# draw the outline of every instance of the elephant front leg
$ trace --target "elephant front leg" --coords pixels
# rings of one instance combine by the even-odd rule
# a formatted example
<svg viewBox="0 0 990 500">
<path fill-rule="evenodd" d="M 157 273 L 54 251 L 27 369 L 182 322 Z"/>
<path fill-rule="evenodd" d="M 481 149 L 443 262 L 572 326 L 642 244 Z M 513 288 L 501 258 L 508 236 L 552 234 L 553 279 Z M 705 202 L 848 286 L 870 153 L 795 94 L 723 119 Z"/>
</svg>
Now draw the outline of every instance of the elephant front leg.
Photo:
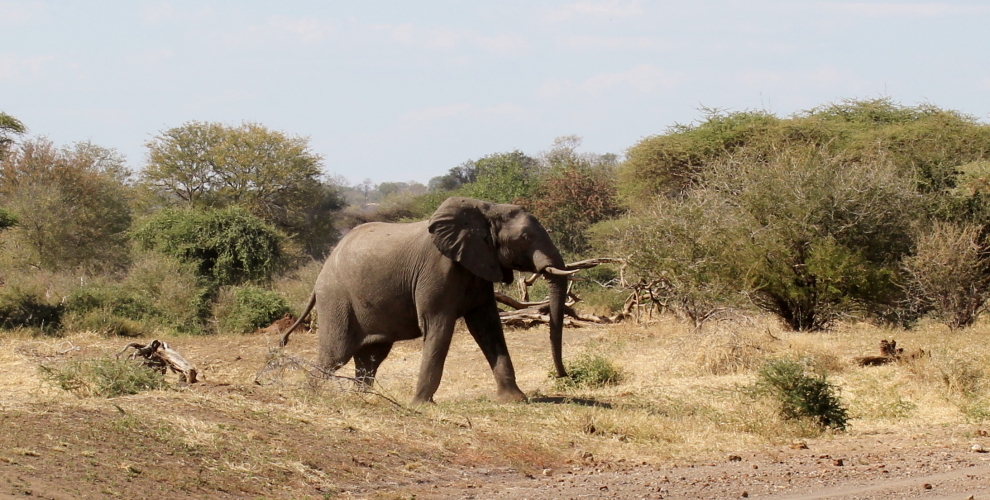
<svg viewBox="0 0 990 500">
<path fill-rule="evenodd" d="M 514 370 L 508 351 L 497 307 L 493 298 L 490 303 L 473 310 L 464 317 L 467 327 L 481 349 L 490 365 L 496 382 L 496 400 L 505 402 L 527 401 L 525 394 L 519 389 L 516 382 Z"/>
<path fill-rule="evenodd" d="M 428 321 L 422 322 L 426 324 L 421 327 L 425 333 L 424 338 L 424 345 L 416 392 L 412 404 L 419 404 L 432 403 L 434 395 L 440 384 L 446 357 L 448 353 L 454 328 L 454 319 L 437 324 L 432 324 Z"/>
</svg>

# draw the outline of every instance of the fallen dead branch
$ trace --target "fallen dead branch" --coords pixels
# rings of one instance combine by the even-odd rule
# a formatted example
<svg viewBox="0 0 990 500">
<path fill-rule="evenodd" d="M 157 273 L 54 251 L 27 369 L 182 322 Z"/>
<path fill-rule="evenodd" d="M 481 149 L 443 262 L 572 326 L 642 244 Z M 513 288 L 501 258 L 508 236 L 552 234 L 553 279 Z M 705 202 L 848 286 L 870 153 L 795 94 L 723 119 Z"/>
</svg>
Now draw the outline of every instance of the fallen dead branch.
<svg viewBox="0 0 990 500">
<path fill-rule="evenodd" d="M 133 348 L 134 352 L 129 355 L 127 359 L 134 359 L 143 358 L 145 365 L 159 370 L 164 374 L 167 369 L 180 374 L 187 383 L 197 383 L 197 369 L 180 354 L 171 348 L 167 344 L 156 339 L 149 344 L 129 343 L 116 355 L 117 359 L 129 349 Z"/>
<path fill-rule="evenodd" d="M 335 381 L 339 392 L 351 393 L 363 396 L 373 396 L 381 399 L 401 410 L 413 414 L 421 413 L 403 405 L 392 397 L 372 388 L 355 378 L 338 375 L 300 357 L 288 355 L 281 348 L 270 348 L 265 364 L 256 372 L 255 385 L 268 385 L 282 383 L 288 372 L 293 371 L 301 372 L 305 374 L 310 387 L 314 388 L 319 387 L 324 381 Z"/>
<path fill-rule="evenodd" d="M 906 354 L 903 348 L 898 348 L 896 344 L 896 340 L 892 339 L 889 341 L 882 339 L 879 344 L 880 356 L 870 356 L 855 358 L 855 362 L 860 366 L 881 366 L 887 364 L 920 358 L 928 355 L 924 350 L 920 349 Z"/>
<path fill-rule="evenodd" d="M 528 277 L 519 277 L 517 283 L 522 300 L 518 300 L 497 291 L 495 300 L 515 310 L 499 312 L 503 325 L 526 328 L 549 323 L 549 300 L 534 302 L 529 301 L 529 287 L 535 283 L 542 274 L 533 274 Z M 621 319 L 621 314 L 612 318 L 601 316 L 579 314 L 571 307 L 581 299 L 572 291 L 567 290 L 568 300 L 565 304 L 564 313 L 564 326 L 571 327 L 582 327 L 615 322 Z M 622 263 L 622 259 L 610 258 L 594 258 L 567 264 L 561 272 L 570 273 L 608 263 Z M 569 281 L 584 281 L 579 278 L 568 276 Z"/>
</svg>

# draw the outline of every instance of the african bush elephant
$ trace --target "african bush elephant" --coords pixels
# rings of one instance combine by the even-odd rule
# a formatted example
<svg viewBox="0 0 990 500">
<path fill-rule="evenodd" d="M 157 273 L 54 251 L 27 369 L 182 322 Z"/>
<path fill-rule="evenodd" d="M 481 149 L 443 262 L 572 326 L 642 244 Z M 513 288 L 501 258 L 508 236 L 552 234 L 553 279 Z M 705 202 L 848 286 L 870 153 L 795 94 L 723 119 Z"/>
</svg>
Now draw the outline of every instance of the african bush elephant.
<svg viewBox="0 0 990 500">
<path fill-rule="evenodd" d="M 484 354 L 494 374 L 498 401 L 526 401 L 524 393 L 518 388 L 499 316 L 494 293 L 494 282 L 512 283 L 513 271 L 542 273 L 550 283 L 550 336 L 554 366 L 558 376 L 567 376 L 562 361 L 562 328 L 567 279 L 564 261 L 542 225 L 520 206 L 493 203 L 454 196 L 446 200 L 427 221 L 412 223 L 366 223 L 352 230 L 337 245 L 323 267 L 301 319 L 316 306 L 319 320 L 319 365 L 330 373 L 354 358 L 358 380 L 371 385 L 380 364 L 388 356 L 394 342 L 425 337 L 414 403 L 431 402 L 441 379 L 456 320 L 462 318 Z M 295 324 L 283 335 L 282 346 L 286 344 Z"/>
</svg>

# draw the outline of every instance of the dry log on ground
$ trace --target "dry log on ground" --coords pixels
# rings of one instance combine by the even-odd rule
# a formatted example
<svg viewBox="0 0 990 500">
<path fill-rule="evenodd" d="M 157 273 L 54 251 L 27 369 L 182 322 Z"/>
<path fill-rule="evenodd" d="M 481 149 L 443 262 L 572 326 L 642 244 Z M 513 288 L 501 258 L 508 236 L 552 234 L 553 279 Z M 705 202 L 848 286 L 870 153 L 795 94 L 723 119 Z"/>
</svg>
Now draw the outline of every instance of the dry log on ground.
<svg viewBox="0 0 990 500">
<path fill-rule="evenodd" d="M 906 354 L 903 348 L 898 348 L 894 339 L 888 340 L 882 339 L 879 344 L 880 356 L 870 356 L 855 358 L 856 363 L 860 366 L 881 366 L 887 364 L 921 358 L 929 355 L 926 351 L 919 349 L 910 353 Z"/>
<path fill-rule="evenodd" d="M 126 346 L 117 354 L 118 358 L 129 349 L 133 348 L 135 350 L 127 359 L 134 359 L 143 358 L 146 365 L 160 370 L 164 374 L 167 368 L 174 372 L 180 374 L 187 383 L 195 383 L 197 379 L 197 369 L 176 351 L 170 348 L 167 343 L 156 340 L 146 345 L 137 343 L 131 343 Z"/>
</svg>

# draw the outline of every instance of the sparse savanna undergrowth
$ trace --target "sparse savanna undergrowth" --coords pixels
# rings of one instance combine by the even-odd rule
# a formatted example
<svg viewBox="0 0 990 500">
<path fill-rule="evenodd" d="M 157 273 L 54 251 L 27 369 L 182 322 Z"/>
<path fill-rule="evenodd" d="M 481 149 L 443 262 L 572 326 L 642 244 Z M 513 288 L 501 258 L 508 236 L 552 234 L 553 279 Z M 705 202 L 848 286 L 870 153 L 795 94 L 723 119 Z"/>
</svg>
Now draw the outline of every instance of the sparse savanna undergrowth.
<svg viewBox="0 0 990 500">
<path fill-rule="evenodd" d="M 435 406 L 409 407 L 419 363 L 419 341 L 399 343 L 381 369 L 374 393 L 357 392 L 349 380 L 320 380 L 308 375 L 305 362 L 286 365 L 286 370 L 258 375 L 271 358 L 276 339 L 258 334 L 172 338 L 168 343 L 199 367 L 202 382 L 188 386 L 169 373 L 163 386 L 111 358 L 126 342 L 86 332 L 45 340 L 8 333 L 0 341 L 0 427 L 0 475 L 7 479 L 0 496 L 28 491 L 57 498 L 68 497 L 332 498 L 338 496 L 398 498 L 460 476 L 466 470 L 511 470 L 533 474 L 596 463 L 697 464 L 744 452 L 774 453 L 796 441 L 831 443 L 876 435 L 923 437 L 929 429 L 951 428 L 951 438 L 966 442 L 990 415 L 987 366 L 986 323 L 955 331 L 928 323 L 911 330 L 880 329 L 864 324 L 842 324 L 826 333 L 787 333 L 768 317 L 744 317 L 708 323 L 700 330 L 671 316 L 654 322 L 565 331 L 565 357 L 574 376 L 568 383 L 548 378 L 549 346 L 545 329 L 508 331 L 507 336 L 520 385 L 530 396 L 531 404 L 497 404 L 489 400 L 494 384 L 482 354 L 465 331 L 456 333 Z M 787 409 L 771 391 L 753 390 L 769 366 L 790 377 L 807 376 L 813 393 L 844 417 L 845 429 Z M 884 366 L 861 367 L 853 362 L 856 357 L 876 354 L 878 341 L 892 337 L 909 350 L 922 349 L 927 354 Z M 316 359 L 316 336 L 301 333 L 285 355 L 304 361 Z M 792 360 L 781 372 L 778 360 Z M 353 375 L 349 365 L 339 374 Z"/>
</svg>

